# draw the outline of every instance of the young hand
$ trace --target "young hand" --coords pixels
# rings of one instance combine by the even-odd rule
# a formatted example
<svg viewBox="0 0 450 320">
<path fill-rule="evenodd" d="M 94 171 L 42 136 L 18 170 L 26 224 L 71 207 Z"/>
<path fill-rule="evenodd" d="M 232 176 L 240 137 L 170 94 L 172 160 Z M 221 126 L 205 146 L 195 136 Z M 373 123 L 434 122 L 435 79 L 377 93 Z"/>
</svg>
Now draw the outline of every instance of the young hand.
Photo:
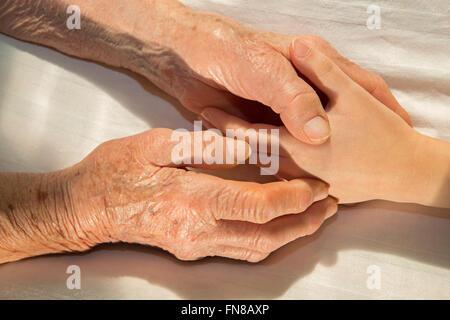
<svg viewBox="0 0 450 320">
<path fill-rule="evenodd" d="M 300 40 L 291 47 L 291 55 L 296 55 L 295 67 L 329 97 L 327 112 L 333 133 L 328 142 L 318 146 L 311 146 L 296 139 L 284 127 L 280 127 L 280 169 L 279 176 L 288 179 L 303 177 L 318 177 L 330 184 L 330 194 L 338 198 L 341 203 L 356 202 L 374 199 L 383 199 L 395 201 L 419 203 L 429 205 L 448 206 L 450 150 L 449 143 L 420 135 L 410 127 L 396 114 L 371 95 L 348 76 L 330 59 L 315 48 Z M 225 132 L 225 129 L 277 128 L 263 124 L 252 124 L 217 109 L 209 108 L 203 111 L 202 116 L 210 125 L 215 126 Z"/>
</svg>

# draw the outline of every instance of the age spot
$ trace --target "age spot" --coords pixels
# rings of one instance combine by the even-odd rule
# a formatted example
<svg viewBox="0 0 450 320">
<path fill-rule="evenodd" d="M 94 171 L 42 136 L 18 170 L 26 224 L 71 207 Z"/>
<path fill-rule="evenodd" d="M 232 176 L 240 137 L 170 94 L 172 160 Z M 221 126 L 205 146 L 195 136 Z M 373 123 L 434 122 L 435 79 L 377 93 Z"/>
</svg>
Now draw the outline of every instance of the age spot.
<svg viewBox="0 0 450 320">
<path fill-rule="evenodd" d="M 48 197 L 48 193 L 44 191 L 39 190 L 38 193 L 38 200 L 41 201 L 45 201 Z"/>
</svg>

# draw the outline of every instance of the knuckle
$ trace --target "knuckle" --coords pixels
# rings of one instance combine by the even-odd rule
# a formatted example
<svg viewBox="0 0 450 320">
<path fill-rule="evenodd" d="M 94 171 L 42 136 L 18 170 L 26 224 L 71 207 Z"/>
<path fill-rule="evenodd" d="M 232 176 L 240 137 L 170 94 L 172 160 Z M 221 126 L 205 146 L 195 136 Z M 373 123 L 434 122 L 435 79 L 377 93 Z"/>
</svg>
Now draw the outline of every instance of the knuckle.
<svg viewBox="0 0 450 320">
<path fill-rule="evenodd" d="M 387 88 L 387 85 L 383 78 L 381 76 L 372 73 L 371 76 L 371 84 L 369 90 L 370 93 L 372 94 L 376 92 L 378 90 L 382 90 Z"/>
<path fill-rule="evenodd" d="M 172 130 L 165 128 L 155 128 L 129 138 L 126 138 L 126 144 L 133 157 L 140 162 L 146 163 L 146 162 L 151 160 L 151 162 L 161 166 L 167 165 L 167 159 L 161 151 L 167 149 L 167 144 Z"/>
<path fill-rule="evenodd" d="M 111 154 L 114 154 L 117 161 L 121 163 L 125 162 L 129 162 L 129 160 L 133 153 L 132 146 L 129 142 L 129 138 L 121 138 L 119 139 L 115 139 L 104 142 L 97 147 L 88 157 L 91 158 L 96 159 L 95 164 L 96 167 L 100 165 L 107 159 L 111 159 Z"/>
<path fill-rule="evenodd" d="M 301 90 L 300 90 L 297 92 L 291 97 L 288 105 L 295 105 L 299 99 L 306 100 L 305 102 L 316 100 L 317 96 L 316 92 L 310 87 L 308 86 L 304 86 L 306 87 Z M 307 103 L 304 104 L 308 105 Z"/>
<path fill-rule="evenodd" d="M 320 105 L 320 100 L 316 92 L 309 86 L 305 86 L 305 87 L 298 90 L 290 96 L 285 105 L 280 111 L 280 114 L 287 115 L 291 118 L 292 121 L 299 121 L 302 116 L 302 112 L 298 112 L 298 107 L 305 109 L 314 106 Z"/>
</svg>

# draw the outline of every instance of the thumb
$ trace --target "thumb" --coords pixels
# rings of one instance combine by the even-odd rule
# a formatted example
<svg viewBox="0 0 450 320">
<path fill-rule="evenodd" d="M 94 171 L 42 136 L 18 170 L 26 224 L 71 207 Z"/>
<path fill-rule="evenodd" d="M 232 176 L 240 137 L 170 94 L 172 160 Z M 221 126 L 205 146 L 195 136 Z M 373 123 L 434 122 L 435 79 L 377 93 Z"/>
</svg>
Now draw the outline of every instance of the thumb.
<svg viewBox="0 0 450 320">
<path fill-rule="evenodd" d="M 279 72 L 267 77 L 263 83 L 265 90 L 269 90 L 269 92 L 263 92 L 259 89 L 260 95 L 254 99 L 272 108 L 275 112 L 280 114 L 280 118 L 287 129 L 292 135 L 303 142 L 310 144 L 320 144 L 324 142 L 329 138 L 331 131 L 327 115 L 316 92 L 312 87 L 299 77 L 293 65 L 287 60 L 286 64 L 278 68 Z"/>
<path fill-rule="evenodd" d="M 249 144 L 244 141 L 226 137 L 223 137 L 219 130 L 215 129 L 211 129 L 204 131 L 198 131 L 190 132 L 186 130 L 173 130 L 165 128 L 156 128 L 129 138 L 132 142 L 134 151 L 138 153 L 137 158 L 161 167 L 187 167 L 218 170 L 232 168 L 242 163 L 250 156 L 251 150 Z"/>
</svg>

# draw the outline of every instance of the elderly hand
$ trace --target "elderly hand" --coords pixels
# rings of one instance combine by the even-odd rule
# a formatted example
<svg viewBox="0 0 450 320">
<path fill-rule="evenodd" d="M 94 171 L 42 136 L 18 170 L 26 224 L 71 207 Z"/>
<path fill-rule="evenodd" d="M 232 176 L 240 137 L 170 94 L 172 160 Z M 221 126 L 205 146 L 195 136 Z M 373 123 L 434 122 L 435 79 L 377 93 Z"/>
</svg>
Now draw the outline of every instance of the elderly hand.
<svg viewBox="0 0 450 320">
<path fill-rule="evenodd" d="M 329 135 L 327 116 L 314 89 L 298 75 L 299 70 L 295 68 L 297 57 L 289 54 L 289 45 L 298 37 L 327 56 L 344 72 L 376 98 L 401 116 L 409 123 L 409 117 L 393 96 L 384 81 L 378 76 L 360 68 L 355 64 L 342 57 L 330 44 L 318 37 L 306 35 L 300 36 L 291 36 L 253 30 L 224 17 L 208 13 L 196 13 L 189 16 L 190 22 L 195 28 L 195 33 L 188 28 L 177 31 L 186 34 L 175 41 L 172 47 L 182 61 L 180 70 L 173 75 L 184 80 L 173 94 L 189 109 L 197 113 L 209 106 L 214 106 L 245 117 L 253 122 L 266 120 L 268 112 L 260 112 L 267 106 L 280 115 L 285 126 L 295 137 L 306 143 L 323 143 Z M 178 73 L 184 73 L 183 77 Z"/>
<path fill-rule="evenodd" d="M 327 111 L 334 134 L 330 140 L 319 146 L 311 146 L 296 139 L 288 133 L 284 127 L 280 127 L 280 169 L 279 176 L 288 179 L 313 176 L 322 179 L 330 184 L 330 194 L 338 198 L 341 203 L 356 202 L 374 199 L 383 199 L 402 202 L 412 202 L 428 205 L 449 206 L 448 198 L 450 181 L 449 163 L 450 155 L 449 143 L 420 135 L 410 127 L 399 117 L 371 95 L 348 76 L 330 59 L 315 47 L 309 47 L 309 43 L 298 40 L 291 48 L 291 53 L 297 55 L 295 62 L 296 68 L 306 76 L 321 90 L 326 94 L 330 100 Z M 202 114 L 207 121 L 225 132 L 225 129 L 274 128 L 263 124 L 252 124 L 214 108 L 205 109 Z"/>
<path fill-rule="evenodd" d="M 199 113 L 206 107 L 216 107 L 253 122 L 267 122 L 273 112 L 279 114 L 283 123 L 293 136 L 306 143 L 313 144 L 323 143 L 330 134 L 327 115 L 315 90 L 302 78 L 303 72 L 295 68 L 297 57 L 289 53 L 289 45 L 298 37 L 330 58 L 338 67 L 377 99 L 396 112 L 409 123 L 409 117 L 396 100 L 380 77 L 362 69 L 344 58 L 327 42 L 316 36 L 291 36 L 259 31 L 248 28 L 222 16 L 208 13 L 195 12 L 188 15 L 185 22 L 180 26 L 174 26 L 176 35 L 168 45 L 172 49 L 176 68 L 172 69 L 170 93 L 177 97 L 183 105 L 192 111 Z M 130 68 L 147 75 L 151 71 L 144 68 L 135 69 L 131 64 Z"/>
<path fill-rule="evenodd" d="M 61 251 L 85 250 L 99 243 L 120 241 L 141 243 L 160 247 L 174 254 L 181 259 L 190 260 L 208 256 L 222 256 L 254 262 L 262 260 L 272 251 L 295 239 L 315 232 L 326 218 L 334 214 L 337 209 L 336 200 L 327 196 L 328 185 L 316 179 L 297 179 L 287 182 L 276 182 L 264 184 L 226 180 L 213 176 L 176 167 L 172 160 L 172 150 L 177 144 L 171 140 L 172 129 L 154 129 L 138 135 L 108 142 L 101 145 L 82 161 L 74 166 L 57 173 L 48 174 L 44 182 L 35 175 L 20 184 L 16 178 L 0 175 L 0 188 L 2 192 L 0 199 L 0 262 L 12 261 L 30 256 Z M 239 159 L 235 158 L 234 164 L 193 164 L 188 166 L 210 169 L 228 168 L 237 165 Z M 227 138 L 237 148 L 241 142 Z M 28 196 L 16 197 L 28 191 Z"/>
<path fill-rule="evenodd" d="M 302 77 L 306 76 L 297 67 L 296 55 L 290 55 L 289 48 L 294 39 L 299 38 L 327 56 L 346 74 L 381 102 L 409 122 L 408 114 L 402 109 L 380 77 L 364 70 L 340 56 L 334 48 L 325 41 L 317 37 L 304 35 L 296 36 L 256 31 L 220 15 L 191 10 L 175 0 L 99 0 L 95 1 L 85 0 L 49 0 L 20 2 L 12 0 L 4 0 L 0 7 L 0 31 L 25 40 L 41 43 L 72 55 L 97 61 L 110 65 L 128 68 L 142 75 L 179 100 L 187 108 L 199 114 L 204 108 L 214 106 L 253 121 L 281 120 L 293 136 L 306 143 L 317 144 L 325 142 L 330 134 L 328 119 L 316 91 Z M 68 30 L 66 9 L 69 4 L 80 8 L 82 26 L 80 30 Z"/>
</svg>

